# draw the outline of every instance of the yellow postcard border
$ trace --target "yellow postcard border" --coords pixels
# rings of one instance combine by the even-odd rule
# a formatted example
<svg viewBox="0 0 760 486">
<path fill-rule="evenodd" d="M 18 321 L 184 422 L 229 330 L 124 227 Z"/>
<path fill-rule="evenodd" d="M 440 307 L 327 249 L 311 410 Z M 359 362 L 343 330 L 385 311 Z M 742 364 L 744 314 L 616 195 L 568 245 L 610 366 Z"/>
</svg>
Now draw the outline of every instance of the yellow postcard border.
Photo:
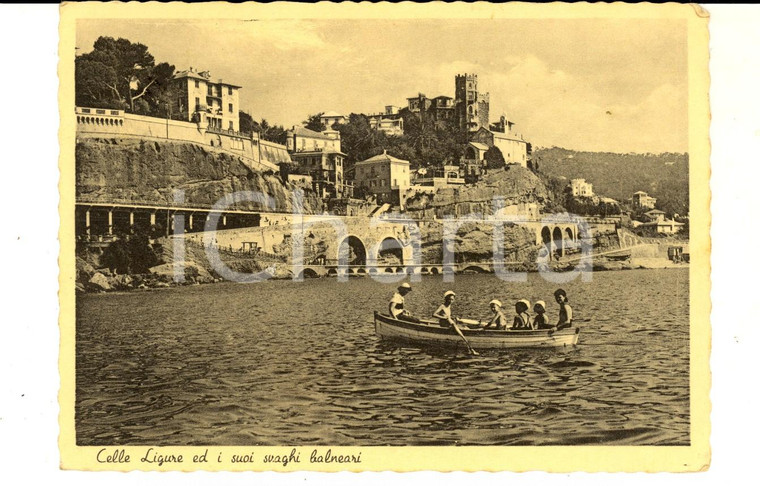
<svg viewBox="0 0 760 486">
<path fill-rule="evenodd" d="M 698 471 L 708 469 L 710 461 L 710 309 L 710 197 L 709 134 L 708 13 L 697 5 L 663 4 L 490 4 L 486 3 L 380 4 L 289 4 L 285 3 L 233 5 L 224 3 L 193 4 L 123 3 L 87 3 L 61 5 L 59 57 L 60 163 L 60 255 L 59 259 L 60 339 L 59 445 L 62 469 L 127 471 L 134 470 L 168 470 L 379 471 L 410 471 L 427 470 L 450 471 L 544 471 L 561 472 L 584 471 Z M 462 18 L 683 18 L 688 24 L 690 200 L 690 245 L 692 262 L 690 268 L 690 402 L 691 446 L 574 446 L 362 447 L 292 446 L 270 447 L 85 447 L 76 445 L 74 418 L 75 390 L 75 315 L 74 196 L 75 180 L 73 155 L 75 138 L 73 68 L 76 19 L 89 18 L 311 18 Z M 324 459 L 329 448 L 331 456 L 360 456 L 361 462 L 311 462 L 312 451 Z M 140 460 L 155 453 L 181 455 L 184 462 L 159 464 Z M 301 460 L 287 464 L 261 462 L 264 454 L 290 455 L 294 450 Z M 232 456 L 252 453 L 258 458 L 256 463 L 230 463 Z M 192 462 L 194 457 L 205 453 L 208 462 Z M 123 462 L 128 454 L 131 462 Z"/>
</svg>

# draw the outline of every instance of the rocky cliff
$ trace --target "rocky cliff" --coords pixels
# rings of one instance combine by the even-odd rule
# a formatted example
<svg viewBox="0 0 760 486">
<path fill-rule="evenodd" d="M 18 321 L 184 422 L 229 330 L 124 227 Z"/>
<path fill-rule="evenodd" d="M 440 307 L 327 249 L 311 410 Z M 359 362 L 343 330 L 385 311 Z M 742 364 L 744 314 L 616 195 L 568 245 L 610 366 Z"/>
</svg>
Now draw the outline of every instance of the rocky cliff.
<svg viewBox="0 0 760 486">
<path fill-rule="evenodd" d="M 519 166 L 508 166 L 503 170 L 492 170 L 476 184 L 451 188 L 440 188 L 433 194 L 419 192 L 410 196 L 406 202 L 406 212 L 413 217 L 429 219 L 433 217 L 440 218 L 446 216 L 460 216 L 470 214 L 490 215 L 494 213 L 494 197 L 503 198 L 503 205 L 507 206 L 525 203 L 536 203 L 540 210 L 550 202 L 551 197 L 549 192 L 541 180 L 530 171 Z"/>
<path fill-rule="evenodd" d="M 275 201 L 277 211 L 292 211 L 293 187 L 282 182 L 277 174 L 261 173 L 250 169 L 240 158 L 224 153 L 211 151 L 199 145 L 175 142 L 160 142 L 131 139 L 85 139 L 76 144 L 76 199 L 98 202 L 132 202 L 144 204 L 168 204 L 174 202 L 174 190 L 184 190 L 184 204 L 203 207 L 213 205 L 226 195 L 241 191 L 254 191 L 271 196 Z M 305 194 L 304 211 L 310 213 L 321 211 L 322 201 L 312 192 L 308 190 Z M 231 207 L 250 210 L 263 209 L 259 202 L 245 201 L 236 203 Z"/>
</svg>

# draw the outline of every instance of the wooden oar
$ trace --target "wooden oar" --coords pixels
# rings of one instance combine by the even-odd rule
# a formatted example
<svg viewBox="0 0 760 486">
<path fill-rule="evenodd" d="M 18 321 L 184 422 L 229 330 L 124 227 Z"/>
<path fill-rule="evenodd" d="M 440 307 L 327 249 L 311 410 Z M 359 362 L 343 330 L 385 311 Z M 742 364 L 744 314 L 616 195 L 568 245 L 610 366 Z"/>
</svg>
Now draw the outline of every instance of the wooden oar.
<svg viewBox="0 0 760 486">
<path fill-rule="evenodd" d="M 480 354 L 472 348 L 470 344 L 456 324 L 457 323 L 453 323 L 452 326 L 457 334 L 460 336 L 465 343 L 471 355 L 473 355 L 478 356 Z"/>
</svg>

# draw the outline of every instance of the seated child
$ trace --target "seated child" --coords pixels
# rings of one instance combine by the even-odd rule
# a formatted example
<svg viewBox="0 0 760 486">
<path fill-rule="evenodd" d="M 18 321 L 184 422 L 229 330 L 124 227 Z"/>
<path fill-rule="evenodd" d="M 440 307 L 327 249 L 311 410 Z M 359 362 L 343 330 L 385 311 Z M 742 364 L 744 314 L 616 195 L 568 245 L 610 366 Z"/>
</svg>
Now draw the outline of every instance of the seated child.
<svg viewBox="0 0 760 486">
<path fill-rule="evenodd" d="M 533 309 L 536 314 L 533 320 L 533 325 L 534 329 L 552 329 L 554 326 L 548 323 L 545 313 L 546 312 L 545 305 L 545 301 L 537 301 Z"/>
<path fill-rule="evenodd" d="M 515 305 L 515 309 L 516 315 L 515 315 L 511 329 L 516 330 L 529 330 L 533 329 L 532 325 L 532 321 L 528 312 L 530 308 L 530 302 L 525 299 L 520 299 Z"/>
<path fill-rule="evenodd" d="M 489 329 L 506 330 L 506 318 L 501 310 L 502 304 L 499 300 L 493 299 L 489 304 L 490 309 L 492 313 L 492 317 L 490 321 L 484 326 L 484 329 Z"/>
</svg>

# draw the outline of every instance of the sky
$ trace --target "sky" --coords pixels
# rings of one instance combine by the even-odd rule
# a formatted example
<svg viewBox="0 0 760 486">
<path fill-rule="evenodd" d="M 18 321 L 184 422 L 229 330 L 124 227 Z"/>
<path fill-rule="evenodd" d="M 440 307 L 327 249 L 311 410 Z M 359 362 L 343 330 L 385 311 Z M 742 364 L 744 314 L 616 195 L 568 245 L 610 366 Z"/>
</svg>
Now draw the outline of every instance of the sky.
<svg viewBox="0 0 760 486">
<path fill-rule="evenodd" d="M 319 112 L 378 113 L 387 105 L 406 106 L 406 99 L 420 92 L 432 97 L 443 95 L 454 96 L 454 76 L 460 73 L 478 73 L 479 91 L 490 92 L 490 117 L 495 122 L 502 113 L 517 124 L 514 129 L 537 147 L 558 146 L 578 150 L 622 152 L 686 152 L 688 148 L 688 96 L 686 22 L 662 19 L 547 19 L 283 20 L 240 21 L 212 19 L 205 21 L 97 19 L 77 21 L 77 53 L 89 52 L 98 36 L 122 37 L 147 45 L 157 62 L 168 62 L 181 71 L 191 66 L 244 88 L 240 91 L 241 108 L 257 118 L 290 127 Z"/>
</svg>

